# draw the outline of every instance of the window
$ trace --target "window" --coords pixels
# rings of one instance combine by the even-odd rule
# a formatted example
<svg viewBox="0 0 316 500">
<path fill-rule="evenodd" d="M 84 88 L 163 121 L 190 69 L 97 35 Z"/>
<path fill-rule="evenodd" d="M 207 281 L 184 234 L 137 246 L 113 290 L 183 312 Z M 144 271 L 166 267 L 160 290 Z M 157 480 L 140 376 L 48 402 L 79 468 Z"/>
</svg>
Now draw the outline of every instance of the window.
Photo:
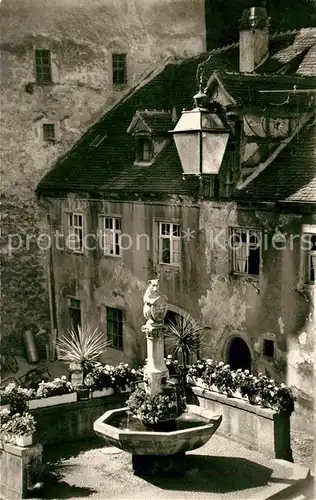
<svg viewBox="0 0 316 500">
<path fill-rule="evenodd" d="M 275 342 L 272 340 L 267 339 L 263 339 L 263 356 L 270 358 L 274 358 L 275 346 Z"/>
<path fill-rule="evenodd" d="M 48 124 L 43 124 L 43 139 L 46 141 L 54 141 L 55 139 L 55 125 L 52 123 L 46 123 Z"/>
<path fill-rule="evenodd" d="M 314 285 L 316 284 L 316 234 L 310 234 L 305 236 L 309 237 L 308 238 L 308 249 L 306 252 L 306 276 L 305 281 L 307 284 Z"/>
<path fill-rule="evenodd" d="M 83 251 L 83 214 L 75 213 L 68 214 L 68 225 L 67 244 L 67 248 L 72 251 L 82 253 Z"/>
<path fill-rule="evenodd" d="M 180 224 L 173 223 L 159 222 L 159 239 L 158 243 L 159 253 L 159 262 L 166 264 L 179 265 L 180 263 L 181 234 L 180 229 Z"/>
<path fill-rule="evenodd" d="M 99 220 L 100 248 L 101 247 L 105 255 L 121 256 L 121 248 L 120 244 L 121 232 L 121 218 L 116 217 L 101 216 Z"/>
<path fill-rule="evenodd" d="M 78 333 L 78 327 L 81 327 L 81 304 L 79 299 L 72 298 L 68 298 L 68 307 L 71 325 L 71 328 Z"/>
<path fill-rule="evenodd" d="M 230 245 L 232 256 L 232 270 L 234 273 L 250 275 L 259 275 L 260 269 L 261 238 L 261 232 L 257 230 L 236 228 L 231 229 Z"/>
<path fill-rule="evenodd" d="M 35 52 L 35 61 L 36 83 L 52 83 L 51 62 L 51 55 L 49 50 L 37 49 Z"/>
<path fill-rule="evenodd" d="M 137 157 L 137 161 L 142 161 L 147 162 L 151 161 L 152 157 L 152 143 L 151 139 L 147 138 L 138 138 L 138 142 L 137 147 L 138 145 Z"/>
<path fill-rule="evenodd" d="M 111 347 L 117 348 L 119 349 L 123 349 L 123 315 L 121 309 L 111 308 L 107 308 L 107 339 L 110 343 Z"/>
<path fill-rule="evenodd" d="M 126 59 L 126 54 L 112 54 L 112 66 L 113 80 L 113 84 L 123 84 L 127 83 Z"/>
</svg>

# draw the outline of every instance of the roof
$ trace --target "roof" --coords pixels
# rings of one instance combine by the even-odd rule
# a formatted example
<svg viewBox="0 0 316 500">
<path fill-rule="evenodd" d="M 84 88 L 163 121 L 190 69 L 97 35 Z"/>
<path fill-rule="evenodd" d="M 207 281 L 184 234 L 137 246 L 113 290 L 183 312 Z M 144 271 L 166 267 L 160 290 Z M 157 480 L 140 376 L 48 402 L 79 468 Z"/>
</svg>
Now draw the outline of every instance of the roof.
<svg viewBox="0 0 316 500">
<path fill-rule="evenodd" d="M 314 118 L 288 145 L 269 166 L 244 188 L 236 193 L 236 199 L 295 202 L 316 203 L 316 122 Z"/>
<path fill-rule="evenodd" d="M 297 33 L 286 33 L 271 38 L 270 57 L 252 74 L 238 74 L 239 50 L 238 44 L 233 44 L 193 58 L 168 64 L 159 74 L 145 81 L 124 98 L 84 135 L 68 154 L 61 158 L 50 172 L 43 178 L 38 187 L 38 192 L 50 194 L 72 191 L 101 192 L 105 195 L 129 196 L 142 193 L 147 196 L 193 194 L 197 186 L 197 181 L 183 180 L 181 163 L 171 137 L 170 142 L 157 156 L 154 162 L 147 166 L 134 165 L 135 155 L 135 138 L 127 132 L 135 116 L 140 116 L 152 131 L 173 128 L 171 117 L 174 107 L 179 117 L 182 110 L 192 106 L 193 96 L 197 90 L 197 78 L 202 75 L 202 82 L 206 85 L 215 70 L 226 89 L 234 98 L 239 106 L 259 106 L 263 109 L 289 105 L 298 110 L 307 110 L 311 102 L 310 93 L 292 92 L 304 89 L 316 89 L 316 65 L 312 55 L 316 41 L 316 30 L 301 30 Z M 275 199 L 279 196 L 290 201 L 295 201 L 300 198 L 313 199 L 313 168 L 310 157 L 314 155 L 313 145 L 307 148 L 308 142 L 300 141 L 295 152 L 296 160 L 293 164 L 293 153 L 285 158 L 285 152 L 292 148 L 294 143 L 287 146 L 277 159 L 248 186 L 242 192 L 243 196 L 252 198 L 265 197 Z M 285 74 L 270 74 L 271 64 L 279 64 L 283 67 L 290 62 Z M 271 190 L 263 189 L 262 177 L 267 181 L 268 172 L 274 179 Z M 290 189 L 285 192 L 287 171 L 293 178 Z M 291 171 L 285 165 L 279 169 L 281 161 L 291 161 Z M 311 166 L 304 172 L 304 162 Z M 275 164 L 277 172 L 271 174 Z M 160 115 L 158 110 L 168 112 Z M 300 191 L 305 185 L 305 191 Z"/>
<path fill-rule="evenodd" d="M 86 190 L 97 190 L 105 192 L 114 192 L 121 190 L 128 192 L 140 192 L 179 194 L 190 193 L 196 182 L 183 181 L 181 164 L 175 147 L 170 136 L 170 145 L 161 152 L 154 163 L 148 167 L 134 165 L 135 155 L 135 138 L 126 132 L 136 112 L 140 110 L 171 110 L 175 107 L 179 116 L 184 108 L 191 105 L 193 96 L 196 92 L 196 74 L 199 64 L 207 59 L 208 53 L 178 63 L 168 64 L 163 71 L 150 81 L 136 90 L 130 97 L 122 101 L 109 112 L 83 136 L 79 143 L 64 157 L 59 160 L 54 169 L 45 176 L 38 186 L 38 190 L 44 192 Z M 235 47 L 231 46 L 226 48 L 213 51 L 213 72 L 218 66 L 224 70 L 227 61 L 227 69 L 237 70 L 238 60 Z M 97 148 L 89 146 L 96 136 L 106 136 Z"/>
<path fill-rule="evenodd" d="M 273 38 L 272 45 L 272 52 L 269 57 L 258 69 L 260 73 L 270 74 L 279 72 L 280 73 L 285 72 L 294 74 L 295 73 L 305 76 L 315 75 L 316 65 L 315 55 L 316 45 L 316 28 L 304 28 L 299 31 L 292 34 L 292 33 L 277 35 Z M 290 37 L 292 37 L 291 43 L 288 43 Z"/>
<path fill-rule="evenodd" d="M 154 134 L 158 134 L 165 133 L 172 129 L 174 124 L 172 118 L 172 113 L 171 111 L 148 110 L 140 110 L 142 111 L 137 110 L 134 116 L 130 125 L 127 130 L 127 133 L 134 133 L 137 129 L 137 125 L 141 122 L 142 126 L 145 127 L 148 132 L 152 132 Z"/>
<path fill-rule="evenodd" d="M 315 93 L 316 90 L 316 71 L 314 76 L 286 75 L 270 75 L 234 73 L 230 72 L 216 71 L 216 75 L 220 80 L 228 92 L 234 99 L 238 105 L 244 108 L 249 107 L 258 107 L 264 112 L 268 107 L 271 111 L 272 106 L 286 105 L 289 109 L 294 108 L 297 112 L 297 106 L 301 107 L 303 111 L 309 104 L 311 100 L 308 93 L 294 92 L 308 89 Z"/>
</svg>

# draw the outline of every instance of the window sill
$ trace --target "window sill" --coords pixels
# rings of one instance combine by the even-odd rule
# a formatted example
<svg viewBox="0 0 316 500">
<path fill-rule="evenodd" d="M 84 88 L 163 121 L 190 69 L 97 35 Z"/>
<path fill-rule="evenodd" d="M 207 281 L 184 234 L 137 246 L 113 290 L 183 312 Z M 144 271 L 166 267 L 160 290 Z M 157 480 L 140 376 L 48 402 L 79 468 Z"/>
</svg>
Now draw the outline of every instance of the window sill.
<svg viewBox="0 0 316 500">
<path fill-rule="evenodd" d="M 105 258 L 121 259 L 122 259 L 122 255 L 106 254 L 101 252 L 100 257 Z"/>
<path fill-rule="evenodd" d="M 243 273 L 231 272 L 230 274 L 230 278 L 233 279 L 240 279 L 254 282 L 258 283 L 260 280 L 260 275 L 255 275 Z"/>
<path fill-rule="evenodd" d="M 161 263 L 157 263 L 157 266 L 160 270 L 165 271 L 176 272 L 180 271 L 181 267 L 180 265 L 173 264 Z"/>
<path fill-rule="evenodd" d="M 154 160 L 153 158 L 152 160 L 148 161 L 136 161 L 134 162 L 134 166 L 138 166 L 142 167 L 151 166 L 153 164 Z"/>
<path fill-rule="evenodd" d="M 127 90 L 129 86 L 128 87 L 128 83 L 116 83 L 112 82 L 113 90 L 121 91 L 123 90 Z"/>
<path fill-rule="evenodd" d="M 61 251 L 65 252 L 66 254 L 73 255 L 84 256 L 85 254 L 85 252 L 83 251 L 77 251 L 71 250 L 67 248 L 66 248 Z"/>
<path fill-rule="evenodd" d="M 124 352 L 124 347 L 117 347 L 112 345 L 108 345 L 107 348 L 114 349 L 118 351 Z"/>
</svg>

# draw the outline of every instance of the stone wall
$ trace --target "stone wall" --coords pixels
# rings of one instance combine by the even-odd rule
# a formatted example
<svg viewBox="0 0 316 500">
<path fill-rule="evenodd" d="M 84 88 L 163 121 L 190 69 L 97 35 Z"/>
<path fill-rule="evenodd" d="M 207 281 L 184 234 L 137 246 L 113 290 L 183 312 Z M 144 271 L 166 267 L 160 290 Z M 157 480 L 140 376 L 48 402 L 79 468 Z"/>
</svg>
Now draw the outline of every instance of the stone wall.
<svg viewBox="0 0 316 500">
<path fill-rule="evenodd" d="M 60 443 L 63 442 L 84 440 L 96 436 L 93 427 L 93 422 L 108 410 L 123 407 L 127 398 L 128 400 L 129 394 L 122 394 L 87 400 L 85 400 L 48 407 L 30 410 L 37 422 L 36 439 L 43 445 Z"/>
<path fill-rule="evenodd" d="M 35 484 L 38 480 L 36 477 L 41 469 L 42 457 L 42 444 L 36 444 L 28 448 L 24 448 L 8 443 L 4 443 L 0 452 L 0 467 L 1 471 L 0 478 L 0 491 L 1 499 L 6 500 L 19 500 L 23 498 L 30 498 L 30 493 Z"/>
<path fill-rule="evenodd" d="M 238 442 L 247 448 L 256 450 L 273 458 L 282 459 L 289 461 L 293 461 L 290 439 L 290 417 L 286 415 L 279 415 L 271 410 L 252 405 L 240 399 L 231 398 L 216 392 L 203 389 L 197 387 L 193 387 L 193 392 L 197 396 L 200 406 L 222 416 L 222 422 L 216 433 Z"/>
<path fill-rule="evenodd" d="M 170 0 L 119 0 L 59 0 L 52 2 L 48 0 L 2 0 L 1 6 L 1 166 L 3 237 L 1 255 L 3 302 L 2 320 L 5 334 L 20 336 L 24 329 L 48 328 L 48 305 L 44 256 L 35 245 L 25 245 L 26 236 L 36 236 L 40 223 L 35 201 L 34 191 L 38 182 L 60 156 L 67 152 L 94 122 L 147 75 L 151 74 L 169 58 L 189 57 L 205 50 L 204 0 L 186 0 L 174 2 Z M 35 84 L 34 52 L 36 48 L 51 50 L 53 85 Z M 127 54 L 127 85 L 112 85 L 112 52 Z M 43 127 L 45 123 L 55 123 L 56 140 L 52 142 L 43 140 Z M 12 246 L 21 248 L 12 252 L 8 247 L 8 235 L 17 233 L 19 237 L 13 238 Z"/>
</svg>

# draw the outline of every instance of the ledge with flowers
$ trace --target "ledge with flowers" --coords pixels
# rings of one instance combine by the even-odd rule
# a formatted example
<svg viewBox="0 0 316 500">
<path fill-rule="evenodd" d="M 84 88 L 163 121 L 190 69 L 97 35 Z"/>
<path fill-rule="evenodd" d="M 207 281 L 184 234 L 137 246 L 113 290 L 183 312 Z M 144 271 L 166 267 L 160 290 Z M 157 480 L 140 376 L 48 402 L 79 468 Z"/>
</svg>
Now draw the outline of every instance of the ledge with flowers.
<svg viewBox="0 0 316 500">
<path fill-rule="evenodd" d="M 229 366 L 222 362 L 216 362 L 211 359 L 201 359 L 188 368 L 187 381 L 201 406 L 223 414 L 223 421 L 219 432 L 254 449 L 264 452 L 276 458 L 282 458 L 291 462 L 292 456 L 290 441 L 290 416 L 294 410 L 295 400 L 291 389 L 282 383 L 278 383 L 261 373 L 255 375 L 246 370 L 231 370 Z"/>
</svg>

